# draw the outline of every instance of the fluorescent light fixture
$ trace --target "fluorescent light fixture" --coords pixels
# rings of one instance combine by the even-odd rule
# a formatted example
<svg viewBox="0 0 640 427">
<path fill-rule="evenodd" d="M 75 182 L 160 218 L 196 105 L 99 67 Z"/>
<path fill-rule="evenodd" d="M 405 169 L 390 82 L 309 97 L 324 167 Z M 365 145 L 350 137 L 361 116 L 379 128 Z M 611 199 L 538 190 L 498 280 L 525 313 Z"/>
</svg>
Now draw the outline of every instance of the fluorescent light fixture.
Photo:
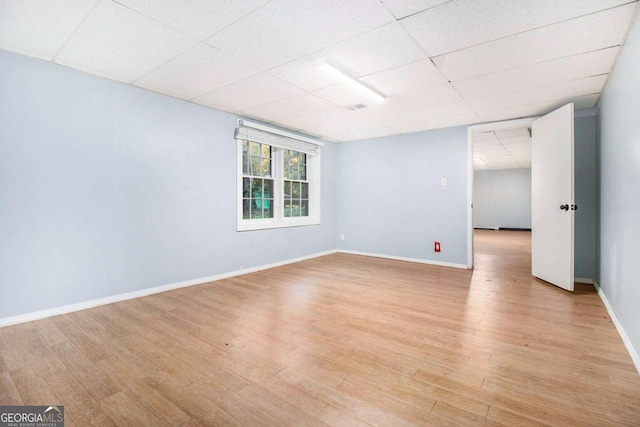
<svg viewBox="0 0 640 427">
<path fill-rule="evenodd" d="M 355 88 L 361 91 L 368 96 L 377 101 L 382 101 L 387 97 L 382 94 L 364 82 L 350 75 L 345 71 L 334 65 L 323 61 L 319 66 L 320 69 L 336 77 Z"/>
<path fill-rule="evenodd" d="M 477 163 L 484 164 L 485 162 L 484 158 L 483 158 L 480 156 L 475 156 L 474 159 Z"/>
</svg>

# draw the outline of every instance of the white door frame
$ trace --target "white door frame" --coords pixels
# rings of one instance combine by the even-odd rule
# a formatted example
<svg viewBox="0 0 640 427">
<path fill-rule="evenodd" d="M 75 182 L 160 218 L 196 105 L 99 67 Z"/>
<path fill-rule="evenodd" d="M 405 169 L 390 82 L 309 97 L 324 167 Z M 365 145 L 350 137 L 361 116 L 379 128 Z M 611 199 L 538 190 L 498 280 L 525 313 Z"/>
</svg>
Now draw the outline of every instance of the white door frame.
<svg viewBox="0 0 640 427">
<path fill-rule="evenodd" d="M 467 253 L 467 268 L 472 270 L 474 263 L 473 236 L 474 232 L 473 223 L 473 198 L 474 180 L 473 157 L 473 140 L 472 135 L 474 131 L 486 131 L 513 128 L 531 127 L 532 122 L 541 116 L 531 117 L 513 120 L 485 123 L 468 127 L 467 160 Z"/>
</svg>

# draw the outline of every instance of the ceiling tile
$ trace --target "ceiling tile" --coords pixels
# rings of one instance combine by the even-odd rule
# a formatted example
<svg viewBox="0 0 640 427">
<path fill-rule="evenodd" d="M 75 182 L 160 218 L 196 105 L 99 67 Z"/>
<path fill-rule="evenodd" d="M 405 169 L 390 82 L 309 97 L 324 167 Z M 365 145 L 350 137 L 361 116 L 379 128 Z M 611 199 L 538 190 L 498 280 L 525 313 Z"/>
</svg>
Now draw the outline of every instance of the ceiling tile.
<svg viewBox="0 0 640 427">
<path fill-rule="evenodd" d="M 381 126 L 371 127 L 364 127 L 360 128 L 352 126 L 348 128 L 347 132 L 328 136 L 330 138 L 339 141 L 351 141 L 358 140 L 375 138 L 399 134 L 395 130 L 385 127 Z"/>
<path fill-rule="evenodd" d="M 56 58 L 55 62 L 71 67 L 124 82 L 132 82 L 164 63 L 196 45 L 197 41 L 114 2 L 107 0 L 101 0 L 74 33 Z"/>
<path fill-rule="evenodd" d="M 498 129 L 493 132 L 498 138 L 502 139 L 520 137 L 529 137 L 529 131 L 527 127 L 522 128 L 514 128 Z"/>
<path fill-rule="evenodd" d="M 475 114 L 465 114 L 456 116 L 439 118 L 415 122 L 398 124 L 391 127 L 399 132 L 405 133 L 408 132 L 414 132 L 427 130 L 474 124 L 480 122 L 479 117 Z"/>
<path fill-rule="evenodd" d="M 522 66 L 610 47 L 621 45 L 635 9 L 635 3 L 604 11 L 515 35 L 434 58 L 435 63 L 448 79 L 454 81 Z"/>
<path fill-rule="evenodd" d="M 336 84 L 341 82 L 340 78 L 324 71 L 317 66 L 312 59 L 308 57 L 293 61 L 278 67 L 269 70 L 269 73 L 278 77 L 308 91 L 312 91 Z"/>
<path fill-rule="evenodd" d="M 538 28 L 623 4 L 628 2 L 628 0 L 512 0 L 459 0 L 450 2 L 414 15 L 402 20 L 402 24 L 431 57 L 444 54 Z"/>
<path fill-rule="evenodd" d="M 602 75 L 548 85 L 523 88 L 517 91 L 496 94 L 489 96 L 467 100 L 470 107 L 477 112 L 528 104 L 597 93 L 601 91 L 607 79 L 607 75 Z"/>
<path fill-rule="evenodd" d="M 435 7 L 441 4 L 448 2 L 452 0 L 382 0 L 382 2 L 391 12 L 397 19 L 401 19 L 410 15 Z"/>
<path fill-rule="evenodd" d="M 268 121 L 277 121 L 302 116 L 316 112 L 335 109 L 336 105 L 314 95 L 307 93 L 298 95 L 274 102 L 245 110 L 239 113 L 242 115 L 247 114 Z"/>
<path fill-rule="evenodd" d="M 279 123 L 289 128 L 298 129 L 303 129 L 310 131 L 315 128 L 321 128 L 327 123 L 331 122 L 337 114 L 341 114 L 342 109 L 338 107 L 330 110 L 324 110 L 305 115 L 287 119 L 279 120 Z"/>
<path fill-rule="evenodd" d="M 474 142 L 479 141 L 488 141 L 492 143 L 499 143 L 495 134 L 494 131 L 474 131 L 472 134 L 473 140 Z"/>
<path fill-rule="evenodd" d="M 403 112 L 398 114 L 394 114 L 377 118 L 376 120 L 385 125 L 396 129 L 400 129 L 397 125 L 415 122 L 432 120 L 464 115 L 472 116 L 474 114 L 463 100 L 446 104 L 440 104 Z"/>
<path fill-rule="evenodd" d="M 492 95 L 496 93 L 572 80 L 592 76 L 609 73 L 614 63 L 620 47 L 609 48 L 539 63 L 504 71 L 452 82 L 454 86 L 462 96 L 468 99 Z"/>
<path fill-rule="evenodd" d="M 304 92 L 302 90 L 292 85 L 266 73 L 262 73 L 241 81 L 213 91 L 194 99 L 194 102 L 215 108 L 220 108 L 226 111 L 235 112 L 263 105 L 299 94 Z"/>
<path fill-rule="evenodd" d="M 0 6 L 0 48 L 5 49 L 48 60 L 52 59 L 82 21 L 96 4 L 98 0 L 58 0 L 54 1 L 22 0 L 3 0 Z"/>
<path fill-rule="evenodd" d="M 361 76 L 389 69 L 420 60 L 426 57 L 422 51 L 415 42 L 402 28 L 399 24 L 394 22 L 355 37 L 325 50 L 321 54 L 356 75 Z"/>
<path fill-rule="evenodd" d="M 501 108 L 496 110 L 486 111 L 478 113 L 482 120 L 486 122 L 491 122 L 516 118 L 540 116 L 569 103 L 573 102 L 576 110 L 581 109 L 592 108 L 596 105 L 599 95 L 587 95 L 568 99 L 551 101 L 505 108 Z"/>
<path fill-rule="evenodd" d="M 201 0 L 191 1 L 169 0 L 113 0 L 142 14 L 191 36 L 204 40 L 249 13 L 268 2 L 268 0 L 246 0 L 240 1 L 218 0 Z"/>
<path fill-rule="evenodd" d="M 377 118 L 440 104 L 445 104 L 460 100 L 460 97 L 450 84 L 446 84 L 414 92 L 409 92 L 389 97 L 380 103 L 372 104 L 366 108 L 358 111 L 358 114 L 375 120 Z"/>
<path fill-rule="evenodd" d="M 137 86 L 163 93 L 188 100 L 216 89 L 241 80 L 258 73 L 258 69 L 245 64 L 223 52 L 206 44 L 202 43 L 161 66 L 134 83 Z"/>
<path fill-rule="evenodd" d="M 372 104 L 380 101 L 372 100 L 371 96 L 367 95 L 364 91 L 357 88 L 355 86 L 344 83 L 341 83 L 336 85 L 324 88 L 313 92 L 315 94 L 339 106 L 348 106 L 358 104 Z"/>
<path fill-rule="evenodd" d="M 441 75 L 430 59 L 423 60 L 388 70 L 372 74 L 361 79 L 388 95 L 394 95 L 436 86 L 447 84 L 447 80 Z"/>
<path fill-rule="evenodd" d="M 346 2 L 342 0 L 273 0 L 253 13 L 248 15 L 211 37 L 208 42 L 214 46 L 234 53 L 261 68 L 266 70 L 320 50 L 393 21 L 393 17 L 380 2 L 371 0 L 354 0 Z"/>
<path fill-rule="evenodd" d="M 307 115 L 283 121 L 279 122 L 287 126 L 298 127 L 301 125 L 315 133 L 336 139 L 344 138 L 347 135 L 351 135 L 357 133 L 361 134 L 368 129 L 378 129 L 376 133 L 381 134 L 383 130 L 384 126 L 358 115 L 353 111 L 340 108 Z M 389 128 L 388 131 L 394 133 Z"/>
</svg>

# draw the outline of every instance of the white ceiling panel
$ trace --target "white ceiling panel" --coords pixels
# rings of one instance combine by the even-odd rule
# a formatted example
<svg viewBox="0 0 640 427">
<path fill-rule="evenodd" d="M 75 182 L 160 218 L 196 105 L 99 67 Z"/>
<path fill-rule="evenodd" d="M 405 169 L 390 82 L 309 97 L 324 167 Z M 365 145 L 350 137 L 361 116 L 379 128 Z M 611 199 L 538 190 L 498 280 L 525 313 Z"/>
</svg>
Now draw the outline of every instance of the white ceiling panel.
<svg viewBox="0 0 640 427">
<path fill-rule="evenodd" d="M 207 41 L 213 46 L 233 52 L 257 66 L 266 70 L 317 51 L 393 21 L 393 17 L 380 2 L 369 0 L 354 0 L 347 2 L 340 0 L 274 0 L 221 31 Z"/>
<path fill-rule="evenodd" d="M 499 140 L 505 140 L 505 139 L 522 137 L 523 138 L 529 138 L 529 132 L 528 128 L 507 128 L 505 129 L 498 129 L 493 132 Z"/>
<path fill-rule="evenodd" d="M 348 106 L 358 104 L 370 104 L 379 102 L 381 101 L 372 100 L 371 96 L 366 94 L 364 91 L 352 85 L 344 83 L 339 84 L 314 91 L 313 93 L 339 106 Z"/>
<path fill-rule="evenodd" d="M 600 75 L 581 79 L 541 86 L 534 86 L 521 89 L 517 91 L 496 94 L 468 100 L 469 106 L 476 112 L 492 110 L 513 106 L 529 104 L 590 94 L 599 93 L 602 89 L 607 79 L 607 75 Z"/>
<path fill-rule="evenodd" d="M 71 67 L 124 82 L 132 82 L 164 63 L 196 45 L 197 41 L 114 2 L 107 0 L 101 0 L 78 28 L 58 55 L 55 62 Z"/>
<path fill-rule="evenodd" d="M 530 30 L 627 3 L 627 0 L 508 0 L 459 0 L 450 2 L 414 15 L 401 21 L 403 26 L 421 45 L 429 56 L 437 56 Z"/>
<path fill-rule="evenodd" d="M 204 40 L 249 13 L 266 3 L 269 0 L 246 0 L 240 1 L 218 0 L 191 0 L 187 1 L 173 0 L 113 0 L 142 14 L 191 36 Z"/>
<path fill-rule="evenodd" d="M 400 19 L 437 6 L 452 0 L 382 0 L 382 2 L 392 13 L 397 19 Z"/>
<path fill-rule="evenodd" d="M 604 11 L 515 35 L 434 58 L 435 63 L 448 79 L 454 81 L 522 66 L 620 45 L 624 38 L 637 4 L 633 3 Z"/>
<path fill-rule="evenodd" d="M 333 140 L 346 140 L 541 115 L 572 101 L 577 109 L 594 108 L 618 55 L 639 1 L 615 0 L 245 0 L 0 0 L 0 48 L 25 54 L 210 107 L 269 122 Z M 480 134 L 476 149 L 522 163 L 528 161 L 528 135 Z M 331 60 L 388 96 L 382 103 L 369 100 L 361 92 L 318 67 L 318 61 Z M 358 103 L 366 107 L 351 110 Z"/>
<path fill-rule="evenodd" d="M 492 131 L 474 131 L 472 135 L 474 143 L 477 141 L 487 141 L 493 143 L 497 142 L 497 138 L 496 134 Z"/>
<path fill-rule="evenodd" d="M 384 71 L 372 74 L 361 79 L 369 83 L 387 95 L 394 95 L 423 89 L 436 86 L 447 84 L 447 80 L 442 76 L 430 59 L 421 60 L 416 62 Z"/>
<path fill-rule="evenodd" d="M 404 112 L 440 104 L 447 104 L 461 99 L 460 97 L 450 84 L 446 84 L 414 92 L 409 92 L 389 97 L 381 103 L 371 104 L 366 108 L 358 111 L 358 113 L 374 120 L 378 118 Z"/>
<path fill-rule="evenodd" d="M 378 125 L 374 127 L 360 127 L 350 126 L 346 132 L 328 136 L 330 138 L 337 141 L 350 141 L 382 137 L 399 134 L 398 132 L 389 128 Z"/>
<path fill-rule="evenodd" d="M 52 59 L 82 21 L 96 4 L 98 0 L 52 0 L 48 1 L 30 0 L 3 0 L 0 4 L 0 48 L 6 49 L 48 60 Z"/>
<path fill-rule="evenodd" d="M 294 129 L 303 129 L 311 132 L 311 130 L 323 127 L 327 123 L 331 121 L 335 115 L 340 114 L 342 109 L 338 107 L 330 110 L 324 110 L 305 115 L 287 119 L 279 120 L 279 123 L 286 127 Z"/>
<path fill-rule="evenodd" d="M 474 124 L 480 122 L 479 117 L 475 114 L 466 114 L 457 116 L 439 118 L 409 123 L 403 123 L 392 126 L 391 127 L 401 133 L 422 131 L 425 130 L 443 128 L 465 125 Z"/>
<path fill-rule="evenodd" d="M 213 90 L 241 80 L 258 73 L 258 69 L 243 63 L 227 54 L 206 44 L 202 43 L 161 66 L 134 83 L 137 86 L 145 88 L 187 100 L 200 96 Z"/>
<path fill-rule="evenodd" d="M 355 130 L 361 133 L 366 129 L 375 128 L 384 128 L 380 124 L 360 116 L 349 110 L 343 109 L 335 109 L 319 113 L 315 113 L 292 119 L 282 121 L 281 123 L 296 127 L 304 123 L 312 132 L 326 135 L 337 140 L 336 136 L 345 135 Z M 309 122 L 315 120 L 312 124 Z"/>
<path fill-rule="evenodd" d="M 305 93 L 278 101 L 242 111 L 240 114 L 248 114 L 266 121 L 275 121 L 302 116 L 317 112 L 335 109 L 336 105 L 312 94 L 308 93 Z"/>
<path fill-rule="evenodd" d="M 492 95 L 496 93 L 512 91 L 533 86 L 538 86 L 609 73 L 619 51 L 619 46 L 606 49 L 598 50 L 586 53 L 539 63 L 504 71 L 452 82 L 454 86 L 462 96 L 469 99 Z"/>
<path fill-rule="evenodd" d="M 269 70 L 269 73 L 274 75 L 299 87 L 308 91 L 312 91 L 337 84 L 341 82 L 339 78 L 319 68 L 312 59 L 308 57 L 293 61 L 278 67 Z"/>
<path fill-rule="evenodd" d="M 299 88 L 270 75 L 265 73 L 261 73 L 220 89 L 215 90 L 199 97 L 195 98 L 194 102 L 205 105 L 220 108 L 226 111 L 235 112 L 252 108 L 303 93 Z"/>
<path fill-rule="evenodd" d="M 569 103 L 573 102 L 576 110 L 581 109 L 593 108 L 596 105 L 599 95 L 595 94 L 566 99 L 550 101 L 505 108 L 501 108 L 496 110 L 486 111 L 478 113 L 482 120 L 486 122 L 490 122 L 523 117 L 530 117 L 542 115 Z"/>
<path fill-rule="evenodd" d="M 415 122 L 426 121 L 464 115 L 473 115 L 473 112 L 463 100 L 451 103 L 434 105 L 432 106 L 377 118 L 376 120 L 384 125 L 397 129 L 397 125 Z"/>
<path fill-rule="evenodd" d="M 322 52 L 323 56 L 329 58 L 358 76 L 362 76 L 393 68 L 423 59 L 425 55 L 415 42 L 402 28 L 398 23 L 392 23 L 373 30 L 334 46 Z"/>
</svg>

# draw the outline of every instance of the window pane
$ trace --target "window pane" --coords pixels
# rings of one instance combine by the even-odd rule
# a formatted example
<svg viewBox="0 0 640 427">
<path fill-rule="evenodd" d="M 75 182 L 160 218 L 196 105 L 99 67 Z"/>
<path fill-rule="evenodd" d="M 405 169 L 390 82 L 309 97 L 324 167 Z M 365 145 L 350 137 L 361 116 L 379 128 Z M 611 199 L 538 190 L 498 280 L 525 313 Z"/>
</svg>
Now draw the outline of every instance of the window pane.
<svg viewBox="0 0 640 427">
<path fill-rule="evenodd" d="M 301 216 L 309 216 L 309 201 L 307 200 L 301 200 Z"/>
<path fill-rule="evenodd" d="M 261 207 L 256 206 L 255 201 L 254 202 L 251 212 L 251 218 L 254 219 L 258 219 L 263 217 L 262 215 L 262 211 Z"/>
<path fill-rule="evenodd" d="M 250 154 L 253 156 L 259 157 L 260 155 L 260 146 L 261 144 L 254 142 L 250 142 Z"/>
<path fill-rule="evenodd" d="M 250 198 L 250 193 L 251 195 L 250 188 L 250 178 L 243 178 L 243 193 L 242 197 L 245 198 Z"/>
<path fill-rule="evenodd" d="M 261 179 L 252 179 L 251 188 L 251 194 L 252 198 L 258 199 L 262 198 L 262 192 L 263 180 Z"/>
<path fill-rule="evenodd" d="M 263 192 L 263 197 L 267 198 L 271 198 L 274 196 L 273 187 L 273 180 L 264 179 L 264 183 Z"/>
<path fill-rule="evenodd" d="M 242 161 L 243 165 L 243 174 L 248 174 L 249 172 L 249 166 L 248 145 L 248 141 L 243 141 L 242 144 L 242 152 L 243 157 Z"/>
<path fill-rule="evenodd" d="M 261 176 L 271 176 L 271 160 L 267 158 L 265 160 L 264 157 L 261 161 Z"/>
<path fill-rule="evenodd" d="M 289 181 L 285 181 L 284 184 L 284 198 L 286 199 L 291 198 L 291 182 Z"/>
<path fill-rule="evenodd" d="M 292 200 L 291 207 L 291 215 L 292 217 L 296 217 L 300 216 L 300 201 L 298 200 Z"/>
<path fill-rule="evenodd" d="M 261 157 L 266 158 L 271 158 L 271 146 L 265 144 L 261 144 Z"/>
<path fill-rule="evenodd" d="M 258 157 L 251 156 L 250 161 L 250 167 L 249 174 L 252 175 L 256 176 L 260 176 L 260 158 Z"/>
<path fill-rule="evenodd" d="M 293 182 L 292 185 L 292 198 L 295 199 L 299 199 L 301 195 L 301 183 L 299 182 Z"/>
<path fill-rule="evenodd" d="M 304 199 L 308 199 L 309 197 L 309 184 L 307 183 L 301 183 L 301 198 Z"/>
<path fill-rule="evenodd" d="M 284 208 L 284 217 L 290 217 L 291 215 L 291 210 L 289 205 L 286 205 Z"/>
<path fill-rule="evenodd" d="M 243 219 L 250 219 L 250 205 L 251 201 L 248 199 L 243 199 Z"/>
<path fill-rule="evenodd" d="M 306 165 L 300 165 L 299 168 L 299 179 L 304 180 L 308 179 L 307 178 L 306 167 Z"/>
<path fill-rule="evenodd" d="M 265 199 L 265 205 L 263 213 L 263 217 L 266 218 L 273 218 L 273 199 Z"/>
</svg>

